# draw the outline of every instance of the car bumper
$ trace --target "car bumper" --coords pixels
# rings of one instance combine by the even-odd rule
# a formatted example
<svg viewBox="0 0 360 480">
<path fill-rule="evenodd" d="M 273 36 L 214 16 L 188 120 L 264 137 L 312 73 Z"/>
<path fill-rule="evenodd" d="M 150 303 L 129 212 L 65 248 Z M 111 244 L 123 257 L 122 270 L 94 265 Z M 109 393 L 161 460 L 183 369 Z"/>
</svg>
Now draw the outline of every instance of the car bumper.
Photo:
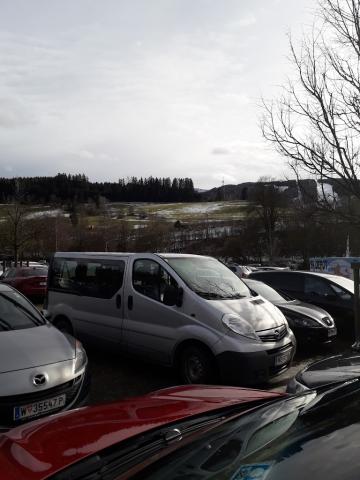
<svg viewBox="0 0 360 480">
<path fill-rule="evenodd" d="M 337 335 L 337 331 L 336 327 L 328 328 L 299 328 L 291 327 L 299 344 L 307 344 L 308 342 L 313 343 L 325 343 L 330 342 L 336 339 Z"/>
<path fill-rule="evenodd" d="M 295 351 L 295 344 L 289 343 L 281 347 L 262 351 L 250 352 L 245 353 L 228 351 L 220 353 L 217 357 L 218 365 L 222 381 L 226 383 L 235 384 L 239 384 L 245 386 L 260 384 L 268 382 L 272 378 L 287 370 L 291 364 Z"/>
<path fill-rule="evenodd" d="M 30 421 L 45 417 L 55 413 L 83 406 L 87 403 L 90 391 L 91 379 L 89 371 L 87 367 L 83 374 L 72 380 L 52 388 L 33 394 L 26 394 L 2 397 L 0 395 L 0 432 L 22 425 Z M 24 406 L 58 396 L 62 394 L 66 395 L 66 404 L 61 408 L 20 420 L 14 420 L 14 408 L 20 406 Z"/>
</svg>

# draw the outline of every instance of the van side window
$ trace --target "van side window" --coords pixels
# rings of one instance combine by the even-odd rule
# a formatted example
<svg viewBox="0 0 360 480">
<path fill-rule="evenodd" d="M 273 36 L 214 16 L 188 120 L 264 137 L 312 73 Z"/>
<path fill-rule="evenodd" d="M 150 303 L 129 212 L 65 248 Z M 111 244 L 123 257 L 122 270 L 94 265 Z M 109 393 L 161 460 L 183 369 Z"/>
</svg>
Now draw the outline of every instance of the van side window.
<svg viewBox="0 0 360 480">
<path fill-rule="evenodd" d="M 133 286 L 136 291 L 148 297 L 160 302 L 164 302 L 164 294 L 167 286 L 172 286 L 177 288 L 178 286 L 177 282 L 155 261 L 146 259 L 141 259 L 134 261 L 133 270 Z"/>
<path fill-rule="evenodd" d="M 79 294 L 92 297 L 109 299 L 113 297 L 117 291 L 122 287 L 125 267 L 125 262 L 121 260 L 111 261 L 101 261 L 81 259 L 64 259 L 56 258 L 53 262 L 50 272 L 49 285 L 50 289 L 66 291 L 68 293 Z"/>
</svg>

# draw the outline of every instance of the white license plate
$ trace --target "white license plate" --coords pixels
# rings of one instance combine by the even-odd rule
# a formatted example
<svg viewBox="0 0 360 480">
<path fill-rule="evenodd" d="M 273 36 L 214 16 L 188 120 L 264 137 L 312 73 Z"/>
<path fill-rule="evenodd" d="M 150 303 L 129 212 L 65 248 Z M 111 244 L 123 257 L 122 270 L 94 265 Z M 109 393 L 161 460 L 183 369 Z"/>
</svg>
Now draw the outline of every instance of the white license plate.
<svg viewBox="0 0 360 480">
<path fill-rule="evenodd" d="M 62 395 L 41 401 L 21 406 L 16 406 L 13 411 L 14 415 L 14 420 L 19 420 L 21 419 L 33 417 L 65 406 L 66 400 L 66 395 L 62 393 Z"/>
<path fill-rule="evenodd" d="M 285 364 L 289 362 L 291 357 L 291 350 L 288 351 L 279 355 L 275 357 L 275 366 L 280 366 Z"/>
<path fill-rule="evenodd" d="M 46 286 L 46 282 L 40 282 L 39 285 L 42 286 Z"/>
<path fill-rule="evenodd" d="M 331 328 L 329 329 L 328 330 L 328 337 L 335 336 L 337 333 L 337 329 L 335 328 Z"/>
</svg>

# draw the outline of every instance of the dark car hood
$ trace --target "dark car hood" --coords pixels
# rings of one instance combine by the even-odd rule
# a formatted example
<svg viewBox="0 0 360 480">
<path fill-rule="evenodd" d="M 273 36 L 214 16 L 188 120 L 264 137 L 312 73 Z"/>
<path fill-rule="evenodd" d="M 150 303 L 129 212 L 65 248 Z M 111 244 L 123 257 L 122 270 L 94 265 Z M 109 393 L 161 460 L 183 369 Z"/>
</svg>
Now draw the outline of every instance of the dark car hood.
<svg viewBox="0 0 360 480">
<path fill-rule="evenodd" d="M 287 311 L 297 313 L 311 318 L 320 321 L 324 325 L 329 327 L 334 326 L 334 322 L 332 320 L 330 326 L 322 320 L 326 317 L 332 319 L 328 312 L 323 309 L 319 307 L 296 300 L 288 302 L 284 303 L 274 303 L 285 315 Z"/>
<path fill-rule="evenodd" d="M 2 373 L 55 363 L 72 359 L 75 357 L 75 339 L 66 336 L 52 325 L 47 323 L 45 325 L 24 329 L 5 331 L 0 331 L 0 373 Z"/>
<path fill-rule="evenodd" d="M 0 463 L 4 477 L 0 478 L 13 479 L 25 478 L 28 480 L 39 479 L 39 470 L 44 478 L 98 451 L 140 434 L 166 425 L 170 423 L 223 408 L 263 400 L 271 400 L 283 395 L 276 392 L 269 392 L 231 387 L 203 386 L 193 386 L 175 387 L 158 391 L 144 396 L 102 406 L 88 407 L 51 416 L 14 429 L 0 436 Z M 24 459 L 29 459 L 24 465 Z"/>
<path fill-rule="evenodd" d="M 345 381 L 356 377 L 360 377 L 360 355 L 354 355 L 345 354 L 331 357 L 321 360 L 310 365 L 296 375 L 296 380 L 309 388 L 314 388 L 332 383 Z"/>
</svg>

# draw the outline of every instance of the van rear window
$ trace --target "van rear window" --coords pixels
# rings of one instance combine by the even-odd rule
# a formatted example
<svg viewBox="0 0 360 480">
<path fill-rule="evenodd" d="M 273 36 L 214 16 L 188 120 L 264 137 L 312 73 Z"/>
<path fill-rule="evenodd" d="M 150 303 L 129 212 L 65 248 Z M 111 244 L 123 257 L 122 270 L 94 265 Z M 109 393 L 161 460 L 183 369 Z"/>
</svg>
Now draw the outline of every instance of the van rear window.
<svg viewBox="0 0 360 480">
<path fill-rule="evenodd" d="M 51 266 L 49 276 L 49 289 L 87 296 L 101 298 L 112 298 L 121 287 L 122 287 L 125 267 L 125 262 L 120 260 L 75 259 L 55 258 Z"/>
</svg>

